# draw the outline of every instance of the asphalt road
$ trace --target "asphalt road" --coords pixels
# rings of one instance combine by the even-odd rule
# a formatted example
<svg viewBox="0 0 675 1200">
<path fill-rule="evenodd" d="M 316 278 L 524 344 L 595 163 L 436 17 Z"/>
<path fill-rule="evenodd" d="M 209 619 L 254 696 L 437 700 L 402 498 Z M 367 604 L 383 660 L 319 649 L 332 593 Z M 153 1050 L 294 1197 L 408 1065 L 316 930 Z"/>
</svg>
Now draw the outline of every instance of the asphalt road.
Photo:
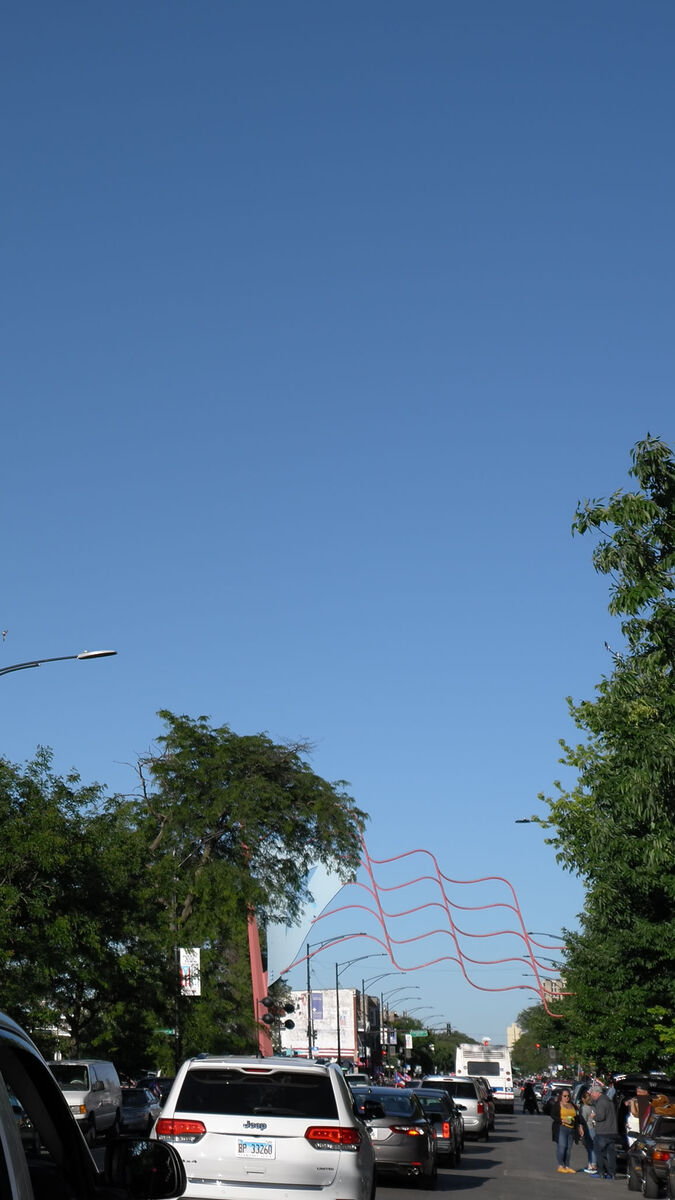
<svg viewBox="0 0 675 1200">
<path fill-rule="evenodd" d="M 487 1142 L 466 1141 L 460 1168 L 440 1168 L 436 1194 L 481 1189 L 486 1200 L 540 1200 L 544 1197 L 554 1200 L 565 1200 L 571 1190 L 579 1200 L 590 1200 L 591 1196 L 606 1200 L 619 1193 L 623 1200 L 627 1187 L 626 1180 L 604 1181 L 584 1174 L 583 1169 L 587 1164 L 587 1155 L 582 1145 L 574 1146 L 570 1165 L 576 1169 L 575 1176 L 558 1174 L 550 1120 L 546 1115 L 530 1116 L 516 1111 L 515 1115 L 497 1113 L 495 1129 Z M 421 1191 L 404 1180 L 400 1182 L 377 1183 L 377 1200 L 403 1200 L 403 1193 L 415 1193 L 418 1200 L 425 1194 L 429 1197 L 435 1193 Z"/>
<path fill-rule="evenodd" d="M 485 1200 L 566 1200 L 573 1191 L 578 1200 L 609 1200 L 618 1194 L 626 1200 L 627 1180 L 603 1181 L 584 1174 L 583 1169 L 587 1164 L 587 1155 L 582 1145 L 573 1147 L 571 1165 L 576 1168 L 575 1176 L 558 1174 L 550 1120 L 546 1115 L 531 1116 L 517 1112 L 513 1114 L 496 1114 L 496 1125 L 487 1142 L 466 1140 L 460 1168 L 439 1168 L 437 1192 L 423 1191 L 404 1180 L 385 1183 L 378 1181 L 377 1200 L 403 1200 L 414 1195 L 416 1200 L 444 1193 L 482 1189 Z M 104 1141 L 99 1141 L 93 1153 L 97 1164 L 102 1169 L 105 1153 Z"/>
</svg>

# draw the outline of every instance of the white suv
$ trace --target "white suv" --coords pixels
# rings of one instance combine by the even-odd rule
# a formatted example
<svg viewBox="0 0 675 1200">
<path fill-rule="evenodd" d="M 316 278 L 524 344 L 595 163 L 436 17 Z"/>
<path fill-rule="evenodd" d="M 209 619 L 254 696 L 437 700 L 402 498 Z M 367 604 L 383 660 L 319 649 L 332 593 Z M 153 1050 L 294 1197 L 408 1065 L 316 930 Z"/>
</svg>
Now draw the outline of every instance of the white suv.
<svg viewBox="0 0 675 1200">
<path fill-rule="evenodd" d="M 340 1068 L 335 1064 L 320 1064 L 306 1059 L 206 1056 L 189 1060 L 181 1065 L 152 1136 L 160 1140 L 172 1142 L 182 1156 L 188 1179 L 186 1197 L 207 1197 L 227 1195 L 228 1199 L 269 1200 L 283 1189 L 284 1200 L 306 1200 L 308 1190 L 321 1192 L 326 1200 L 372 1200 L 375 1189 L 374 1152 L 365 1126 L 355 1111 L 353 1097 Z"/>
</svg>

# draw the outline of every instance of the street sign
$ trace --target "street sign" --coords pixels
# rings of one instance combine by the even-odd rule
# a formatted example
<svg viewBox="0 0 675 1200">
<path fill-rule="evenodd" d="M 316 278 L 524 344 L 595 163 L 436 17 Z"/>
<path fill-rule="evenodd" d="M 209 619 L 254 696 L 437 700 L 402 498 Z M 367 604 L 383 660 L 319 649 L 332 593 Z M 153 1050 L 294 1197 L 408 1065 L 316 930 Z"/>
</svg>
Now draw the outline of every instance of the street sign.
<svg viewBox="0 0 675 1200">
<path fill-rule="evenodd" d="M 175 1028 L 155 1028 L 154 1032 L 167 1035 L 175 1035 Z"/>
<path fill-rule="evenodd" d="M 424 1037 L 428 1036 L 428 1032 L 425 1028 L 424 1030 L 410 1030 L 409 1032 L 411 1037 L 420 1037 L 424 1036 Z"/>
</svg>

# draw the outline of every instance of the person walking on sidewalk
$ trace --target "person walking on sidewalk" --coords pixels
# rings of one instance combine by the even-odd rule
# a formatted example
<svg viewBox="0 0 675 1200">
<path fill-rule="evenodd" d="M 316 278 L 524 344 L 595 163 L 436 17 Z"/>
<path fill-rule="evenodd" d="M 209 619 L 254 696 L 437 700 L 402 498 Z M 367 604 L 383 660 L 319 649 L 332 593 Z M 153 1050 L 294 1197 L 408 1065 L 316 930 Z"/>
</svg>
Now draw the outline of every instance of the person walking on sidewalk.
<svg viewBox="0 0 675 1200">
<path fill-rule="evenodd" d="M 579 1129 L 580 1120 L 578 1111 L 572 1100 L 570 1090 L 564 1087 L 559 1096 L 552 1101 L 549 1111 L 552 1122 L 552 1138 L 556 1145 L 557 1160 L 559 1173 L 576 1173 L 570 1165 L 571 1150 Z"/>
<path fill-rule="evenodd" d="M 585 1090 L 579 1099 L 579 1108 L 583 1138 L 583 1142 L 588 1154 L 588 1165 L 584 1169 L 584 1173 L 596 1175 L 597 1171 L 594 1142 L 595 1134 L 595 1124 L 593 1114 L 593 1109 L 589 1092 Z"/>
<path fill-rule="evenodd" d="M 618 1133 L 616 1109 L 611 1100 L 607 1097 L 601 1084 L 597 1080 L 591 1087 L 590 1092 L 595 1122 L 595 1134 L 594 1145 L 598 1176 L 605 1179 L 614 1179 L 616 1174 L 616 1142 Z"/>
</svg>

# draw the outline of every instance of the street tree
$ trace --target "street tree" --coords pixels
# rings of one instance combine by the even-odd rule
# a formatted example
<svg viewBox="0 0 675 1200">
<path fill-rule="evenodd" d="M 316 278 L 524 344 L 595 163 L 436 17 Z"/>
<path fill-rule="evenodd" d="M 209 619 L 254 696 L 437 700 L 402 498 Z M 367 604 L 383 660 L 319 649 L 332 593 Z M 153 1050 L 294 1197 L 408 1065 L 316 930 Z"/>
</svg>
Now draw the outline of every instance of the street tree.
<svg viewBox="0 0 675 1200">
<path fill-rule="evenodd" d="M 557 782 L 555 797 L 540 797 L 549 807 L 546 819 L 534 818 L 544 827 L 563 867 L 579 875 L 587 888 L 579 933 L 567 933 L 564 976 L 570 995 L 564 1007 L 570 1034 L 581 1055 L 594 1055 L 599 1069 L 632 1069 L 663 1065 L 665 1052 L 649 1008 L 672 1010 L 675 1000 L 675 670 L 675 459 L 666 443 L 649 436 L 634 447 L 630 472 L 639 485 L 632 491 L 617 490 L 606 500 L 587 500 L 578 506 L 572 531 L 598 535 L 592 558 L 597 571 L 611 578 L 609 612 L 618 619 L 617 644 L 607 647 L 612 667 L 597 685 L 595 698 L 568 702 L 572 719 L 584 738 L 577 745 L 563 741 L 561 762 L 575 774 L 571 788 Z"/>
<path fill-rule="evenodd" d="M 139 763 L 140 793 L 137 824 L 145 831 L 147 854 L 146 882 L 164 938 L 167 959 L 176 945 L 200 946 L 206 953 L 202 962 L 202 1000 L 183 1003 L 184 1050 L 202 1049 L 203 1012 L 211 1011 L 212 1036 L 222 1049 L 231 1048 L 234 1034 L 227 1024 L 238 1014 L 237 1040 L 248 1036 L 252 1047 L 255 1034 L 248 971 L 247 924 L 254 913 L 261 925 L 269 918 L 292 921 L 309 895 L 306 882 L 310 867 L 322 862 L 345 882 L 354 877 L 360 861 L 362 834 L 366 818 L 347 791 L 344 781 L 329 783 L 313 771 L 308 761 L 309 745 L 274 743 L 267 734 L 237 735 L 226 725 L 213 727 L 206 717 L 177 716 L 164 709 L 160 714 L 165 726 L 156 749 Z"/>
</svg>

